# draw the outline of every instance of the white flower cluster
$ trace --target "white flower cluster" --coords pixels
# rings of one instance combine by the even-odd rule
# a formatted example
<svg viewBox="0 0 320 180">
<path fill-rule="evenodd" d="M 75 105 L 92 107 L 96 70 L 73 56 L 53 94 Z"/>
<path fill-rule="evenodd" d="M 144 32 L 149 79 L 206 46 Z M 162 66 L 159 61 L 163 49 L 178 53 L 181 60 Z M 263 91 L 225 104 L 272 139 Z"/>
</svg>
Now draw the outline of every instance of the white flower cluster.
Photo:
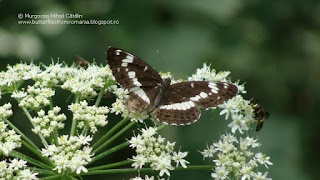
<svg viewBox="0 0 320 180">
<path fill-rule="evenodd" d="M 107 66 L 103 68 L 97 66 L 93 66 L 89 65 L 90 66 L 86 69 L 73 67 L 73 70 L 61 87 L 62 88 L 71 91 L 71 93 L 79 95 L 81 98 L 85 98 L 87 99 L 95 97 L 98 93 L 97 94 L 96 90 L 99 89 L 103 88 L 107 80 L 111 80 L 114 79 L 112 75 L 112 73 L 109 67 Z"/>
<path fill-rule="evenodd" d="M 138 176 L 138 177 L 132 178 L 129 180 L 154 180 L 155 179 L 154 176 L 150 176 L 150 178 L 147 174 L 145 177 L 146 178 L 142 178 Z M 160 178 L 162 179 L 158 178 L 158 180 L 166 180 L 164 178 Z"/>
<path fill-rule="evenodd" d="M 77 126 L 78 128 L 82 129 L 86 126 L 90 126 L 90 131 L 94 134 L 98 131 L 97 126 L 105 127 L 108 123 L 107 119 L 109 111 L 108 107 L 106 107 L 88 106 L 88 102 L 84 100 L 79 103 L 74 103 L 70 105 L 69 104 L 69 109 L 73 114 L 73 119 L 78 121 Z"/>
<path fill-rule="evenodd" d="M 44 110 L 39 110 L 41 111 L 37 112 L 38 116 L 31 119 L 31 122 L 34 123 L 34 127 L 32 129 L 33 132 L 37 134 L 41 134 L 45 137 L 49 137 L 52 132 L 56 129 L 63 129 L 65 124 L 63 123 L 67 118 L 65 114 L 59 114 L 61 108 L 57 106 L 50 110 L 49 110 L 47 115 L 46 115 Z"/>
<path fill-rule="evenodd" d="M 222 109 L 223 109 L 220 113 L 220 115 L 224 115 L 225 113 L 225 117 L 226 121 L 230 116 L 232 120 L 232 121 L 228 126 L 234 134 L 237 129 L 241 134 L 243 134 L 243 130 L 245 131 L 249 130 L 249 124 L 254 122 L 254 110 L 252 106 L 249 101 L 244 99 L 241 95 L 238 95 L 233 98 L 228 101 L 227 101 L 220 105 L 217 106 Z"/>
<path fill-rule="evenodd" d="M 37 83 L 33 86 L 28 86 L 27 89 L 27 93 L 22 91 L 18 92 L 14 91 L 11 97 L 21 99 L 20 103 L 19 104 L 20 107 L 24 107 L 28 109 L 33 109 L 37 110 L 49 105 L 51 103 L 50 102 L 49 98 L 55 95 L 55 91 L 53 89 L 49 88 L 42 88 L 38 86 L 41 84 Z"/>
<path fill-rule="evenodd" d="M 14 89 L 10 88 L 11 87 L 19 87 L 22 81 L 28 80 L 33 78 L 37 73 L 41 72 L 40 68 L 39 67 L 34 65 L 35 64 L 29 64 L 31 65 L 25 64 L 20 63 L 13 66 L 9 66 L 7 67 L 7 71 L 4 71 L 0 72 L 0 85 L 1 89 L 12 90 Z"/>
<path fill-rule="evenodd" d="M 182 167 L 187 168 L 186 164 L 190 163 L 184 159 L 188 153 L 186 152 L 177 152 L 173 151 L 174 149 L 175 143 L 171 143 L 164 138 L 158 135 L 158 137 L 154 137 L 157 133 L 156 128 L 150 127 L 140 131 L 143 133 L 131 138 L 130 143 L 130 147 L 134 148 L 137 154 L 137 155 L 132 158 L 133 162 L 132 166 L 137 169 L 137 167 L 141 169 L 144 165 L 149 164 L 152 169 L 160 171 L 159 174 L 161 176 L 166 175 L 170 176 L 169 170 L 173 170 L 175 168 L 171 165 L 172 161 L 176 162 L 176 168 L 180 163 Z"/>
<path fill-rule="evenodd" d="M 9 126 L 2 120 L 7 119 L 12 115 L 11 105 L 12 104 L 8 103 L 0 107 L 0 156 L 1 154 L 7 156 L 8 156 L 10 152 L 14 149 L 22 147 L 21 146 L 21 139 L 19 134 L 18 136 L 14 130 L 10 130 L 6 127 Z"/>
<path fill-rule="evenodd" d="M 109 112 L 114 113 L 117 115 L 120 113 L 123 118 L 130 118 L 132 122 L 133 121 L 141 122 L 142 123 L 145 119 L 150 118 L 149 114 L 145 111 L 141 113 L 137 113 L 129 111 L 125 105 L 126 100 L 129 98 L 129 91 L 120 87 L 113 85 L 114 86 L 110 86 L 110 91 L 114 93 L 117 97 L 116 100 L 117 101 L 112 104 L 111 111 Z"/>
<path fill-rule="evenodd" d="M 213 178 L 218 180 L 229 179 L 230 177 L 234 177 L 230 179 L 242 179 L 240 180 L 251 179 L 266 180 L 271 179 L 266 177 L 268 173 L 267 172 L 263 174 L 257 170 L 259 165 L 264 165 L 267 169 L 269 165 L 273 165 L 269 160 L 270 158 L 260 152 L 254 153 L 250 150 L 260 146 L 261 144 L 257 142 L 257 139 L 249 137 L 237 139 L 236 137 L 230 134 L 226 134 L 221 136 L 219 142 L 213 144 L 202 152 L 201 153 L 205 158 L 209 157 L 214 159 L 215 167 L 214 172 L 211 174 Z"/>
<path fill-rule="evenodd" d="M 36 180 L 38 179 L 37 175 L 39 174 L 37 173 L 33 173 L 30 169 L 26 168 L 27 164 L 27 162 L 23 160 L 20 160 L 15 158 L 10 161 L 10 163 L 6 162 L 6 160 L 0 161 L 0 179 L 3 180 L 8 179 L 27 180 Z"/>
<path fill-rule="evenodd" d="M 203 68 L 199 68 L 197 69 L 195 74 L 188 78 L 189 81 L 212 81 L 229 82 L 226 77 L 231 73 L 228 71 L 221 71 L 218 73 L 213 69 L 210 68 L 210 64 L 209 67 L 205 62 L 203 65 Z"/>
<path fill-rule="evenodd" d="M 92 153 L 92 149 L 89 145 L 92 138 L 91 136 L 85 136 L 81 135 L 77 136 L 71 136 L 65 135 L 58 137 L 59 147 L 53 144 L 45 148 L 42 149 L 42 156 L 49 157 L 56 167 L 52 170 L 57 170 L 59 174 L 68 170 L 74 172 L 78 174 L 82 172 L 86 172 L 88 171 L 84 166 L 91 161 Z"/>
</svg>

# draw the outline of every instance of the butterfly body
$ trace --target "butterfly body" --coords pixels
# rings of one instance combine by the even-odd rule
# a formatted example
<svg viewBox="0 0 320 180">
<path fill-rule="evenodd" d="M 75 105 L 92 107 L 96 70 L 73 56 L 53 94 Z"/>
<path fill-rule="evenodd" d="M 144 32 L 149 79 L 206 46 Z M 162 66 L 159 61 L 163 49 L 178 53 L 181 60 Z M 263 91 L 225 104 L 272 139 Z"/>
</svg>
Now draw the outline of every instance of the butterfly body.
<svg viewBox="0 0 320 180">
<path fill-rule="evenodd" d="M 117 82 L 124 88 L 129 89 L 129 98 L 125 104 L 129 110 L 139 113 L 143 112 L 146 108 L 148 112 L 154 109 L 153 113 L 158 120 L 164 123 L 176 125 L 185 125 L 193 123 L 197 121 L 201 114 L 199 106 L 206 108 L 212 108 L 235 96 L 238 92 L 237 86 L 233 84 L 225 82 L 195 81 L 190 81 L 171 84 L 171 79 L 169 78 L 163 80 L 157 71 L 156 71 L 149 65 L 137 57 L 121 49 L 110 46 L 106 53 L 108 63 Z"/>
</svg>

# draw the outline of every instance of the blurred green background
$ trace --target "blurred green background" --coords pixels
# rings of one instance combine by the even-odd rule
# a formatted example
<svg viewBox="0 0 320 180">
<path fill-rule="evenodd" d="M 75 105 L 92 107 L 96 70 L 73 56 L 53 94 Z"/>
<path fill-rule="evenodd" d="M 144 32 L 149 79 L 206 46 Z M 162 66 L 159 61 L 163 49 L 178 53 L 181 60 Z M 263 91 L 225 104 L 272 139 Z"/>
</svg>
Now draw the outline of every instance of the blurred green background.
<svg viewBox="0 0 320 180">
<path fill-rule="evenodd" d="M 97 63 L 106 64 L 104 53 L 109 45 L 119 47 L 140 57 L 160 71 L 170 71 L 177 78 L 187 78 L 206 62 L 211 63 L 216 70 L 230 70 L 233 81 L 240 79 L 242 83 L 246 82 L 246 99 L 255 98 L 271 115 L 260 132 L 250 134 L 258 138 L 262 144 L 261 151 L 271 156 L 271 161 L 275 164 L 269 168 L 269 177 L 276 179 L 318 179 L 320 158 L 319 153 L 320 136 L 319 132 L 320 122 L 316 110 L 320 110 L 320 2 L 315 0 L 284 0 L 272 1 L 204 0 L 196 1 L 192 0 L 124 1 L 105 1 L 101 0 L 83 1 L 68 0 L 52 1 L 31 0 L 33 1 L 0 0 L 0 70 L 4 70 L 7 64 L 12 65 L 21 61 L 50 64 L 51 58 L 70 63 L 77 61 L 74 55 L 79 55 L 91 62 L 95 59 Z M 213 112 L 203 112 L 202 119 L 193 125 L 184 127 L 169 127 L 161 133 L 171 141 L 176 141 L 181 150 L 190 152 L 188 159 L 193 164 L 213 164 L 209 161 L 203 161 L 198 150 L 202 150 L 214 140 L 227 131 L 228 122 L 217 116 L 212 118 Z M 105 20 L 117 20 L 120 24 L 108 25 L 18 25 L 18 13 L 41 14 L 62 13 L 78 13 L 84 16 L 80 20 L 88 19 Z M 173 173 L 171 179 L 211 179 L 209 171 L 182 171 Z M 125 160 L 132 152 L 116 154 L 118 160 Z M 137 174 L 131 174 L 127 176 L 113 176 L 113 179 L 127 179 Z M 20 116 L 12 120 L 24 125 Z M 122 137 L 116 144 L 124 141 L 126 137 Z M 62 95 L 60 103 L 64 104 L 65 100 Z M 156 54 L 159 49 L 161 58 Z"/>
</svg>

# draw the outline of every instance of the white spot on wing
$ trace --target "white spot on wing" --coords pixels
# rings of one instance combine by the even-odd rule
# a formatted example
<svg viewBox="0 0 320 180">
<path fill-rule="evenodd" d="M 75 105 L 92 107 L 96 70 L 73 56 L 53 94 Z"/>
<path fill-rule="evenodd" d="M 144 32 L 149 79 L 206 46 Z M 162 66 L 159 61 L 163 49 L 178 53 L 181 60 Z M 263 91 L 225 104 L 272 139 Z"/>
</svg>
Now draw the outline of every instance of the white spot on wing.
<svg viewBox="0 0 320 180">
<path fill-rule="evenodd" d="M 216 83 L 212 82 L 211 81 L 208 85 L 208 86 L 211 90 L 211 92 L 217 94 L 219 89 L 218 88 Z"/>
<path fill-rule="evenodd" d="M 133 78 L 132 81 L 133 79 L 133 84 L 137 86 L 142 86 L 142 85 L 138 80 L 137 78 Z"/>
<path fill-rule="evenodd" d="M 224 89 L 227 89 L 228 88 L 228 84 L 226 83 L 224 83 Z"/>
<path fill-rule="evenodd" d="M 186 110 L 190 109 L 196 105 L 191 101 L 185 101 L 187 102 L 177 103 L 176 103 L 168 105 L 164 105 L 160 106 L 160 109 L 175 110 Z"/>
<path fill-rule="evenodd" d="M 145 66 L 144 71 L 147 71 L 148 67 L 149 66 Z"/>
<path fill-rule="evenodd" d="M 128 72 L 129 79 L 130 78 L 134 78 L 136 74 L 134 71 L 132 71 Z"/>
<path fill-rule="evenodd" d="M 120 55 L 121 51 L 122 50 L 116 50 L 115 53 L 116 51 L 116 55 Z"/>
<path fill-rule="evenodd" d="M 131 88 L 130 91 L 131 91 L 142 99 L 146 102 L 150 104 L 150 100 L 146 93 L 145 94 L 144 90 L 138 87 L 133 87 L 135 88 Z"/>
<path fill-rule="evenodd" d="M 129 55 L 127 55 L 125 59 L 122 60 L 123 63 L 132 63 L 133 61 L 133 56 Z"/>
<path fill-rule="evenodd" d="M 127 67 L 128 63 L 123 62 L 121 65 L 123 67 Z"/>
<path fill-rule="evenodd" d="M 190 84 L 191 88 L 194 88 L 194 83 L 192 83 Z"/>
<path fill-rule="evenodd" d="M 208 97 L 208 94 L 204 92 L 202 92 L 199 94 L 201 98 L 205 98 Z"/>
</svg>

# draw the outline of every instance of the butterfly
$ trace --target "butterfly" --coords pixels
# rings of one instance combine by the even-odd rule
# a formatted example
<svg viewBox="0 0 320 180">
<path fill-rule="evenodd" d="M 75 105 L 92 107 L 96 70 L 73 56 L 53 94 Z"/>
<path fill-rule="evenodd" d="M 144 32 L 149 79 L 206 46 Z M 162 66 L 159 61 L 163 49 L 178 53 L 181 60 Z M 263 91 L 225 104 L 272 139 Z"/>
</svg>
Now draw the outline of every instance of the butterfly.
<svg viewBox="0 0 320 180">
<path fill-rule="evenodd" d="M 208 109 L 208 108 L 212 108 L 234 97 L 238 93 L 238 89 L 236 85 L 230 83 L 224 82 L 198 81 L 190 81 L 171 84 L 171 78 L 162 79 L 158 72 L 145 62 L 139 58 L 119 48 L 113 47 L 109 47 L 106 53 L 106 58 L 115 80 L 123 87 L 121 88 L 130 89 L 129 98 L 125 104 L 128 109 L 133 112 L 140 113 L 147 109 L 148 112 L 153 111 L 154 116 L 161 122 L 173 125 L 188 125 L 197 121 L 200 117 L 201 113 L 198 106 Z"/>
</svg>

